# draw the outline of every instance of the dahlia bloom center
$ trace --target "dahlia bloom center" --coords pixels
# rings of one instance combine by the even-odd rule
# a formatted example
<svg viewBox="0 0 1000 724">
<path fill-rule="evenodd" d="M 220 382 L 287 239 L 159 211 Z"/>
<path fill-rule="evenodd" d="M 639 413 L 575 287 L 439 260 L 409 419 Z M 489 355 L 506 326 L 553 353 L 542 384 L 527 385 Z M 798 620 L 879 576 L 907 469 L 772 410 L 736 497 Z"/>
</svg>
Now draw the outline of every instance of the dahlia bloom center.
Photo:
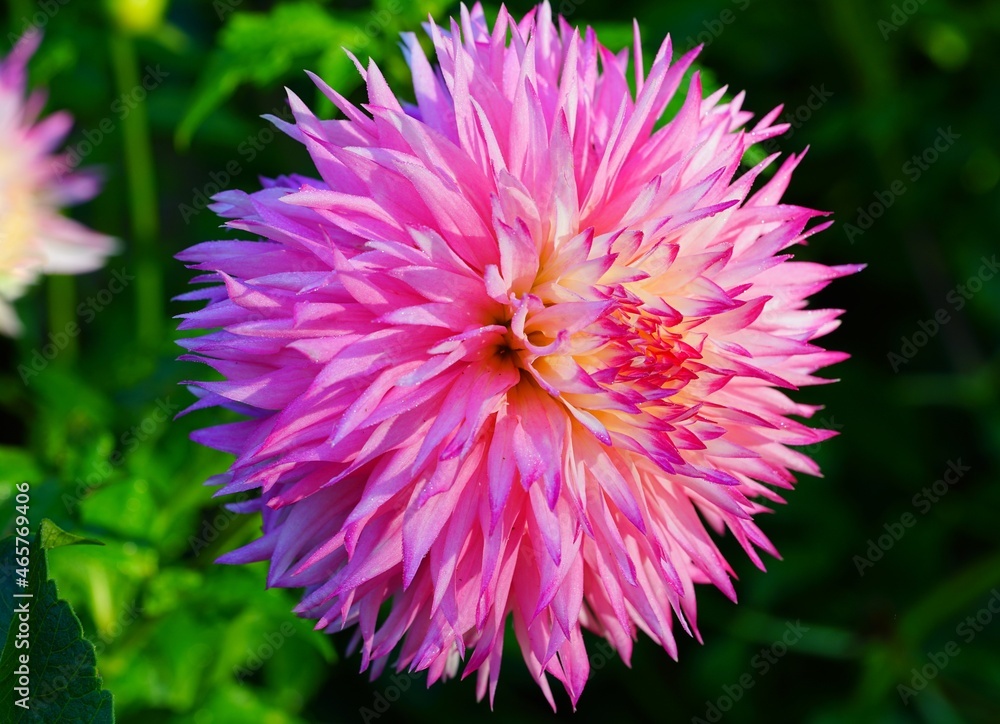
<svg viewBox="0 0 1000 724">
<path fill-rule="evenodd" d="M 676 255 L 676 247 L 664 254 L 643 254 L 635 268 L 629 263 L 639 248 L 642 235 L 607 234 L 595 241 L 593 227 L 549 246 L 549 254 L 531 249 L 532 237 L 526 230 L 521 238 L 524 268 L 517 268 L 516 254 L 500 229 L 501 264 L 485 267 L 483 294 L 477 299 L 461 299 L 459 306 L 480 312 L 479 317 L 493 322 L 474 329 L 464 361 L 471 365 L 482 363 L 520 371 L 517 384 L 521 390 L 532 387 L 560 401 L 567 412 L 608 446 L 613 442 L 606 423 L 614 424 L 616 418 L 609 411 L 632 415 L 647 410 L 697 377 L 701 336 L 683 327 L 684 316 L 661 303 L 675 277 L 669 274 L 663 258 Z M 427 350 L 432 357 L 453 351 L 448 344 L 433 346 Z M 666 279 L 651 284 L 650 273 L 642 270 L 643 262 Z M 653 302 L 649 307 L 641 302 L 644 294 Z M 728 300 L 732 307 L 742 306 L 742 301 Z M 695 327 L 704 320 L 689 321 L 688 327 Z M 657 389 L 663 392 L 651 396 L 645 393 Z M 505 404 L 500 398 L 492 412 Z M 674 407 L 683 397 L 671 401 Z"/>
<path fill-rule="evenodd" d="M 0 296 L 18 293 L 35 276 L 29 266 L 40 261 L 40 249 L 33 243 L 39 233 L 36 219 L 40 211 L 36 196 L 38 191 L 26 182 L 23 167 L 19 167 L 23 162 L 19 153 L 4 148 L 0 152 Z"/>
<path fill-rule="evenodd" d="M 37 120 L 44 103 L 44 96 L 37 92 L 26 94 L 26 64 L 40 41 L 40 33 L 28 33 L 21 38 L 8 56 L 0 61 L 0 333 L 17 334 L 22 328 L 11 305 L 41 273 L 71 274 L 97 269 L 115 248 L 114 239 L 93 232 L 61 214 L 60 207 L 91 199 L 99 189 L 98 178 L 85 172 L 64 173 L 64 157 L 53 154 L 69 131 L 72 119 L 64 113 L 56 113 L 42 120 Z"/>
</svg>

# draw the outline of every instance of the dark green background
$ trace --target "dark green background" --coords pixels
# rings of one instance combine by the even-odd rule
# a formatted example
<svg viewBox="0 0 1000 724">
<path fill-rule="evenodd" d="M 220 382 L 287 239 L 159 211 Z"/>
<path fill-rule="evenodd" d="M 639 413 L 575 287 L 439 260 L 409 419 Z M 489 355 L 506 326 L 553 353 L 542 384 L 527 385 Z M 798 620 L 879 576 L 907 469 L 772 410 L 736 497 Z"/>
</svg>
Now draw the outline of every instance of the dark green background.
<svg viewBox="0 0 1000 724">
<path fill-rule="evenodd" d="M 848 309 L 843 325 L 826 343 L 853 356 L 826 373 L 840 383 L 804 391 L 797 398 L 827 406 L 817 419 L 842 435 L 811 450 L 826 477 L 807 478 L 763 526 L 784 556 L 761 574 L 728 539 L 721 543 L 739 575 L 739 606 L 706 586 L 699 590 L 699 622 L 705 645 L 681 636 L 679 664 L 641 637 L 629 671 L 616 659 L 594 672 L 575 714 L 557 684 L 558 717 L 584 721 L 692 721 L 748 674 L 753 682 L 723 721 L 1000 722 L 1000 620 L 965 641 L 956 627 L 984 606 L 1000 582 L 998 523 L 1000 279 L 991 279 L 957 311 L 950 295 L 998 251 L 1000 3 L 897 3 L 840 0 L 803 3 L 784 0 L 585 0 L 570 19 L 597 26 L 605 43 L 616 48 L 629 41 L 631 17 L 640 18 L 649 57 L 662 37 L 712 39 L 701 58 L 713 84 L 748 90 L 745 106 L 761 115 L 783 101 L 793 114 L 818 90 L 832 95 L 778 143 L 786 153 L 812 147 L 788 191 L 792 202 L 833 211 L 838 223 L 800 251 L 800 257 L 835 264 L 865 262 L 869 268 L 821 293 L 814 304 Z M 43 282 L 17 307 L 29 331 L 18 341 L 0 340 L 0 501 L 16 478 L 34 482 L 33 514 L 108 543 L 105 548 L 64 548 L 49 555 L 52 574 L 98 647 L 98 664 L 123 722 L 356 722 L 393 683 L 358 675 L 359 657 L 344 655 L 349 634 L 325 638 L 291 616 L 294 592 L 263 590 L 263 568 L 213 566 L 214 556 L 254 537 L 256 523 L 224 514 L 202 481 L 225 468 L 227 458 L 189 443 L 187 433 L 218 419 L 214 412 L 157 423 L 156 404 L 185 405 L 192 399 L 177 381 L 206 374 L 202 368 L 176 362 L 172 316 L 190 308 L 166 299 L 182 292 L 190 275 L 172 256 L 197 241 L 225 237 L 211 212 L 184 212 L 227 165 L 231 188 L 255 189 L 258 175 L 312 171 L 296 143 L 279 137 L 250 159 L 243 143 L 267 127 L 257 116 L 281 106 L 283 84 L 313 103 L 315 95 L 301 69 L 315 68 L 356 93 L 357 82 L 335 48 L 353 42 L 361 55 L 372 53 L 406 96 L 396 31 L 415 28 L 426 8 L 452 10 L 448 3 L 325 2 L 336 37 L 326 38 L 327 26 L 243 17 L 244 33 L 226 35 L 212 1 L 176 0 L 144 31 L 128 34 L 107 10 L 129 3 L 72 0 L 46 21 L 46 42 L 32 66 L 33 80 L 51 87 L 50 108 L 68 108 L 77 119 L 70 143 L 76 147 L 108 117 L 114 125 L 84 161 L 106 171 L 106 192 L 74 213 L 88 224 L 125 240 L 124 250 L 102 273 Z M 475 703 L 472 679 L 423 689 L 422 676 L 376 722 L 487 719 L 488 705 Z M 76 316 L 75 306 L 108 286 L 113 269 L 124 269 L 138 279 L 106 306 L 71 345 L 25 386 L 14 370 Z M 553 717 L 510 641 L 491 722 L 542 721 Z M 896 688 L 954 639 L 961 651 L 905 706 Z M 125 119 L 113 104 L 144 75 L 147 64 L 169 74 Z M 856 558 L 908 512 L 916 523 L 860 576 Z M 751 660 L 798 620 L 809 630 L 764 674 Z M 847 227 L 898 179 L 906 189 L 863 234 L 849 238 Z M 949 320 L 895 373 L 889 359 L 942 308 Z M 948 128 L 960 137 L 915 181 L 903 167 Z M 913 496 L 942 477 L 951 461 L 971 468 L 939 501 L 927 507 Z M 4 2 L 6 28 L 16 32 L 40 6 L 23 0 Z M 358 30 L 386 11 L 390 19 L 358 48 Z M 229 0 L 239 14 L 268 11 L 274 3 Z M 282 644 L 258 671 L 250 664 L 269 639 Z M 149 419 L 142 441 L 127 431 Z M 198 99 L 203 123 L 189 114 Z M 122 464 L 104 467 L 117 450 Z M 520 14 L 529 3 L 509 3 Z"/>
</svg>

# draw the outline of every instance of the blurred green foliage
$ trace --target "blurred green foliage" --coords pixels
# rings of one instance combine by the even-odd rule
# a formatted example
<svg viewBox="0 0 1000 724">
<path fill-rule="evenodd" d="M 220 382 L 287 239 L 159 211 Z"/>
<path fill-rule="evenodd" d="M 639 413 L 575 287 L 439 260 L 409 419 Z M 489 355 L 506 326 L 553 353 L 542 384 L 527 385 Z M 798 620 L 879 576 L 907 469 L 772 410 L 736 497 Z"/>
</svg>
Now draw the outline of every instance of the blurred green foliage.
<svg viewBox="0 0 1000 724">
<path fill-rule="evenodd" d="M 854 356 L 834 369 L 838 385 L 802 391 L 798 399 L 826 406 L 817 421 L 842 435 L 809 451 L 822 464 L 824 479 L 805 479 L 764 527 L 785 557 L 760 574 L 729 539 L 722 543 L 739 576 L 737 607 L 709 588 L 699 590 L 699 623 L 705 644 L 681 637 L 679 664 L 641 637 L 629 671 L 618 659 L 598 660 L 576 715 L 562 697 L 557 717 L 591 721 L 715 721 L 713 706 L 726 721 L 1000 722 L 1000 622 L 970 624 L 1000 585 L 998 530 L 1000 451 L 1000 279 L 970 282 L 998 250 L 1000 7 L 996 2 L 792 0 L 571 0 L 572 23 L 592 23 L 612 48 L 631 42 L 631 18 L 641 22 L 648 55 L 668 31 L 682 50 L 702 41 L 709 85 L 748 90 L 746 106 L 760 115 L 783 102 L 793 129 L 770 149 L 793 153 L 811 147 L 789 192 L 792 202 L 833 211 L 838 225 L 813 239 L 799 256 L 831 264 L 866 262 L 868 269 L 825 290 L 815 304 L 848 309 L 843 327 L 828 342 Z M 107 174 L 106 193 L 73 213 L 85 223 L 126 240 L 125 251 L 103 271 L 78 279 L 49 279 L 18 305 L 29 332 L 18 341 L 0 340 L 0 531 L 9 533 L 14 481 L 32 481 L 32 514 L 107 545 L 67 549 L 50 560 L 50 572 L 97 649 L 98 666 L 122 722 L 327 722 L 463 720 L 487 716 L 470 680 L 424 688 L 422 676 L 368 683 L 345 650 L 350 634 L 323 636 L 292 614 L 295 592 L 265 589 L 264 566 L 217 567 L 216 556 L 256 537 L 258 521 L 228 513 L 201 482 L 227 468 L 228 458 L 187 440 L 214 412 L 172 419 L 193 398 L 177 383 L 206 373 L 176 360 L 175 333 L 159 319 L 188 309 L 167 299 L 184 291 L 189 275 L 172 256 L 197 241 L 228 236 L 204 204 L 220 188 L 257 188 L 259 176 L 311 171 L 305 152 L 258 117 L 284 108 L 283 85 L 328 113 L 302 69 L 314 70 L 344 94 L 357 97 L 360 79 L 340 46 L 376 59 L 396 88 L 405 89 L 405 68 L 396 38 L 431 13 L 440 20 L 455 6 L 442 0 L 295 1 L 209 0 L 70 2 L 8 1 L 3 22 L 14 35 L 41 17 L 47 37 L 32 66 L 32 81 L 50 86 L 49 107 L 70 109 L 77 120 L 69 146 Z M 553 716 L 509 644 L 492 721 L 546 721 Z M 932 665 L 951 642 L 961 650 L 916 693 L 913 670 Z M 923 492 L 958 462 L 968 468 L 945 495 Z M 959 137 L 931 163 L 925 154 L 943 129 Z M 138 279 L 118 294 L 108 292 L 114 270 Z M 785 651 L 777 645 L 792 625 L 803 631 Z M 141 94 L 135 87 L 153 71 L 163 80 Z M 50 362 L 43 353 L 49 343 L 61 348 Z M 74 320 L 80 335 L 58 337 Z M 18 366 L 36 371 L 24 384 Z M 939 309 L 949 320 L 933 331 Z M 508 3 L 519 14 L 531 3 Z"/>
</svg>

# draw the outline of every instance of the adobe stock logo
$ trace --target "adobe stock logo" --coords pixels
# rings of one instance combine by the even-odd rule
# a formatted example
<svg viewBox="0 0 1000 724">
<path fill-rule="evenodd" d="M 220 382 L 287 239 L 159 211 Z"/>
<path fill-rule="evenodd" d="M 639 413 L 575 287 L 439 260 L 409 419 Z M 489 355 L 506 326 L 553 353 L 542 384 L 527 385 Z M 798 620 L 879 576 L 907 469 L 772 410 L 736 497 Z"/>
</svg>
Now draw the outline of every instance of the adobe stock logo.
<svg viewBox="0 0 1000 724">
<path fill-rule="evenodd" d="M 137 277 L 128 273 L 127 268 L 123 267 L 119 270 L 112 270 L 110 280 L 107 286 L 78 304 L 75 311 L 78 318 L 83 320 L 82 324 L 74 320 L 67 323 L 62 330 L 53 330 L 48 333 L 48 341 L 39 347 L 35 348 L 27 362 L 18 365 L 17 371 L 24 385 L 28 386 L 33 378 L 38 377 L 49 365 L 53 360 L 69 346 L 71 340 L 79 336 L 83 330 L 83 326 L 92 323 L 97 315 L 109 306 L 115 297 L 125 290 Z"/>
<path fill-rule="evenodd" d="M 909 363 L 941 330 L 946 325 L 952 321 L 952 317 L 948 310 L 949 306 L 955 312 L 959 312 L 985 287 L 986 283 L 992 281 L 1000 270 L 1000 264 L 997 260 L 997 255 L 993 255 L 988 259 L 985 255 L 980 258 L 981 264 L 975 273 L 949 291 L 945 297 L 948 306 L 941 306 L 928 319 L 919 321 L 917 325 L 919 329 L 900 338 L 901 344 L 898 351 L 887 352 L 887 360 L 893 372 L 899 372 L 901 368 Z"/>
<path fill-rule="evenodd" d="M 950 639 L 939 650 L 927 652 L 925 663 L 918 667 L 911 668 L 908 683 L 897 685 L 897 692 L 903 704 L 908 706 L 911 700 L 917 696 L 950 664 L 951 660 L 960 655 L 963 649 L 955 639 Z M 982 607 L 958 623 L 954 629 L 955 634 L 964 644 L 969 645 L 1000 615 L 1000 590 L 995 588 L 990 591 L 990 597 Z"/>
<path fill-rule="evenodd" d="M 907 531 L 916 525 L 919 519 L 912 512 L 904 512 L 896 522 L 890 522 L 883 525 L 884 534 L 868 539 L 864 555 L 858 554 L 852 558 L 859 576 L 863 577 L 867 569 L 872 568 L 905 536 Z M 957 485 L 972 468 L 962 463 L 962 458 L 947 461 L 947 466 L 939 478 L 913 495 L 911 505 L 922 515 L 929 513 L 935 504 L 948 494 L 953 486 Z"/>
<path fill-rule="evenodd" d="M 884 41 L 888 40 L 891 34 L 900 30 L 909 20 L 928 0 L 905 0 L 901 3 L 896 3 L 891 6 L 892 12 L 888 19 L 881 19 L 877 22 L 877 26 Z"/>
<path fill-rule="evenodd" d="M 715 724 L 740 701 L 747 691 L 755 686 L 759 678 L 764 676 L 811 630 L 798 619 L 796 622 L 787 621 L 782 636 L 766 647 L 760 649 L 751 659 L 749 665 L 757 674 L 746 671 L 732 684 L 722 686 L 722 695 L 713 701 L 706 701 L 704 718 L 694 716 L 691 720 L 692 724 Z"/>
<path fill-rule="evenodd" d="M 865 206 L 857 206 L 857 218 L 854 224 L 849 223 L 842 225 L 848 242 L 854 245 L 856 238 L 864 235 L 887 210 L 893 206 L 897 199 L 908 191 L 909 187 L 903 178 L 896 178 L 883 190 L 874 192 L 872 201 Z M 950 125 L 947 129 L 939 127 L 938 134 L 932 142 L 919 153 L 914 155 L 902 165 L 900 172 L 911 184 L 918 182 L 929 169 L 946 153 L 950 150 L 961 137 L 960 133 L 955 133 Z"/>
</svg>

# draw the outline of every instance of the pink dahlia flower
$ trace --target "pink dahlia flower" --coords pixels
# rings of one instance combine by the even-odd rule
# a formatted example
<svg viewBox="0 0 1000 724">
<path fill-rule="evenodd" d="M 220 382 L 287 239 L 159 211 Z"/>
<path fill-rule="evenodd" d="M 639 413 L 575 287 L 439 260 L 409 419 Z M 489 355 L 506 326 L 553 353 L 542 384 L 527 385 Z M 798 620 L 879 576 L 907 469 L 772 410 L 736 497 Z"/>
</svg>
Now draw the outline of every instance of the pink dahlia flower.
<svg viewBox="0 0 1000 724">
<path fill-rule="evenodd" d="M 60 214 L 60 207 L 88 200 L 97 194 L 100 183 L 95 175 L 81 172 L 66 173 L 66 158 L 54 153 L 69 131 L 72 121 L 68 114 L 60 112 L 38 121 L 45 99 L 41 93 L 36 92 L 26 96 L 26 65 L 38 45 L 40 34 L 32 33 L 22 37 L 8 57 L 0 62 L 0 333 L 17 334 L 21 327 L 11 305 L 42 274 L 75 274 L 96 270 L 115 249 L 114 239 L 94 232 Z"/>
<path fill-rule="evenodd" d="M 551 703 L 547 673 L 561 681 L 575 704 L 590 673 L 582 629 L 606 638 L 627 663 L 639 630 L 676 655 L 675 625 L 697 637 L 695 584 L 712 583 L 733 599 L 732 571 L 712 537 L 728 529 L 760 568 L 759 550 L 777 554 L 753 519 L 795 482 L 791 471 L 819 474 L 814 462 L 792 448 L 830 437 L 791 418 L 810 416 L 816 408 L 793 402 L 784 391 L 823 382 L 814 371 L 847 357 L 812 342 L 837 327 L 840 310 L 806 310 L 806 297 L 859 267 L 795 262 L 787 251 L 827 224 L 805 228 L 820 212 L 779 202 L 800 157 L 792 157 L 754 193 L 754 183 L 772 158 L 738 176 L 746 149 L 783 132 L 776 109 L 747 130 L 750 114 L 719 92 L 704 98 L 696 73 L 678 116 L 655 127 L 697 51 L 672 64 L 668 38 L 644 78 L 637 37 L 634 99 L 626 75 L 629 53 L 612 54 L 589 29 L 582 35 L 543 4 L 518 22 L 502 9 L 492 31 L 478 5 L 446 29 L 428 26 L 438 59 L 432 64 L 413 35 L 404 36 L 416 103 L 399 100 L 374 63 L 361 67 L 370 101 L 362 110 L 314 77 L 345 118 L 322 122 L 291 94 L 295 124 L 273 120 L 310 152 L 320 179 L 283 176 L 256 193 L 224 192 L 214 207 L 232 227 L 264 239 L 202 243 L 181 254 L 209 285 L 184 296 L 208 304 L 182 322 L 183 329 L 222 328 L 184 342 L 189 358 L 213 366 L 225 380 L 195 383 L 199 407 L 220 406 L 245 414 L 247 419 L 199 431 L 194 439 L 237 456 L 219 493 L 260 492 L 240 509 L 262 512 L 263 537 L 222 559 L 229 563 L 270 560 L 269 585 L 306 588 L 298 612 L 329 632 L 355 625 L 363 666 L 380 673 L 397 646 L 396 669 L 427 670 L 429 680 L 478 671 L 479 696 L 495 694 L 506 624 L 511 619 L 524 660 Z"/>
</svg>

